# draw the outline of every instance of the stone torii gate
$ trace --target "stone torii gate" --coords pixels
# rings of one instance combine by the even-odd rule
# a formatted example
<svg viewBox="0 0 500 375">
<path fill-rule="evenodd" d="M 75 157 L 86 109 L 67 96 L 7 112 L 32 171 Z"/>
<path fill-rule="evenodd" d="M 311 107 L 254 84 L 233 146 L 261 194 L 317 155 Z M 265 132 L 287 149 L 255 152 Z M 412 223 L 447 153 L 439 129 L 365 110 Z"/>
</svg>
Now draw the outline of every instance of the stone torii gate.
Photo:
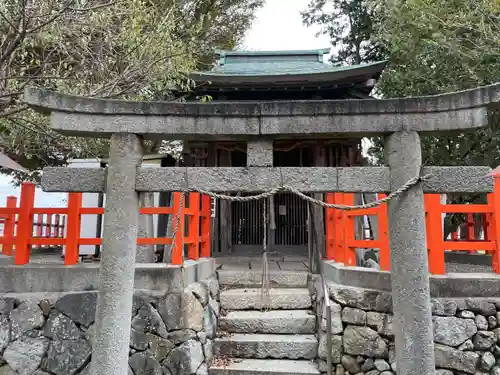
<svg viewBox="0 0 500 375">
<path fill-rule="evenodd" d="M 44 170 L 42 185 L 45 191 L 64 192 L 106 192 L 107 199 L 104 220 L 103 250 L 100 277 L 100 294 L 97 312 L 97 340 L 92 362 L 94 375 L 125 375 L 127 370 L 137 232 L 139 211 L 138 192 L 177 191 L 195 188 L 211 191 L 260 192 L 284 185 L 306 192 L 344 192 L 365 193 L 394 191 L 416 176 L 429 175 L 408 191 L 389 202 L 389 212 L 392 284 L 397 370 L 400 375 L 434 375 L 433 336 L 430 303 L 423 193 L 467 193 L 492 191 L 492 180 L 486 176 L 490 169 L 485 167 L 422 167 L 420 134 L 432 135 L 469 130 L 487 126 L 488 108 L 500 102 L 500 84 L 472 90 L 436 96 L 385 100 L 346 100 L 330 101 L 173 103 L 157 102 L 131 102 L 74 97 L 32 88 L 25 90 L 25 101 L 34 108 L 51 114 L 52 129 L 67 135 L 89 137 L 111 137 L 108 169 L 48 168 Z M 329 135 L 360 137 L 384 135 L 387 167 L 319 168 L 272 168 L 273 141 L 277 139 L 306 138 L 313 139 Z M 142 140 L 151 138 L 173 140 L 205 139 L 218 140 L 243 140 L 248 142 L 248 166 L 244 168 L 141 168 Z"/>
</svg>

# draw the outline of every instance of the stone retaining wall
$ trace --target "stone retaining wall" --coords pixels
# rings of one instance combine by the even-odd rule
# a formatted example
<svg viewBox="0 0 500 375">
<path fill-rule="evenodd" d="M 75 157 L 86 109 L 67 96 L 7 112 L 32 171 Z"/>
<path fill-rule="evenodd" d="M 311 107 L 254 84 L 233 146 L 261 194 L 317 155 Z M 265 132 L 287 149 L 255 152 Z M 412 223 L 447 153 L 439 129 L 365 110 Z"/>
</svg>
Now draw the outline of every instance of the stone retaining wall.
<svg viewBox="0 0 500 375">
<path fill-rule="evenodd" d="M 11 297 L 0 299 L 0 375 L 58 375 L 89 374 L 95 328 L 94 322 L 97 297 L 96 291 L 67 294 L 54 300 L 35 298 L 18 298 Z M 219 315 L 219 286 L 216 277 L 190 284 L 182 293 L 174 293 L 152 298 L 145 293 L 136 293 L 134 298 L 130 345 L 129 375 L 208 375 L 208 369 L 213 353 L 212 349 Z"/>
<path fill-rule="evenodd" d="M 397 372 L 395 356 L 392 307 L 392 299 L 389 293 L 373 290 L 349 287 L 328 283 L 329 297 L 331 302 L 333 343 L 332 353 L 335 375 L 359 374 L 374 375 L 391 375 Z M 435 348 L 436 374 L 445 375 L 487 374 L 500 375 L 500 298 L 469 298 L 467 299 L 432 299 L 432 307 Z M 318 316 L 319 366 L 321 372 L 326 373 L 326 325 L 323 294 L 320 281 L 316 281 L 313 293 L 314 305 Z"/>
</svg>

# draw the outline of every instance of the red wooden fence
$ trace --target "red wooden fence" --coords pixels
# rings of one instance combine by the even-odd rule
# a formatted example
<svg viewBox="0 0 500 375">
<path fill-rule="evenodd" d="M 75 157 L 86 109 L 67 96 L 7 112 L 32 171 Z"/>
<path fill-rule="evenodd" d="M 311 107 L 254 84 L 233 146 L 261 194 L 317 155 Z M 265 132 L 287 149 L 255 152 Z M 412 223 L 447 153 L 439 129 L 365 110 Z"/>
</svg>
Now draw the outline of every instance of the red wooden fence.
<svg viewBox="0 0 500 375">
<path fill-rule="evenodd" d="M 380 265 L 382 270 L 389 270 L 389 250 L 388 227 L 387 208 L 385 203 L 375 208 L 349 211 L 345 211 L 334 209 L 326 209 L 326 218 L 327 222 L 326 229 L 327 246 L 326 251 L 326 258 L 347 265 L 352 266 L 356 266 L 356 248 L 378 248 L 380 251 Z M 377 216 L 378 220 L 378 233 L 377 240 L 355 239 L 355 218 L 361 216 Z M 329 193 L 325 195 L 327 203 L 354 205 L 354 194 L 342 193 Z M 378 194 L 378 199 L 384 198 L 385 194 Z"/>
<path fill-rule="evenodd" d="M 65 265 L 72 265 L 78 262 L 80 245 L 102 245 L 102 238 L 82 238 L 80 234 L 81 226 L 81 215 L 99 215 L 104 213 L 104 208 L 92 208 L 82 207 L 82 193 L 69 193 L 68 208 L 34 208 L 35 185 L 29 183 L 22 183 L 20 203 L 17 207 L 15 196 L 8 198 L 6 207 L 0 208 L 0 215 L 4 220 L 4 235 L 0 239 L 3 255 L 12 255 L 14 247 L 14 264 L 21 265 L 28 263 L 30 258 L 30 250 L 32 245 L 44 246 L 65 246 Z M 172 264 L 178 265 L 182 264 L 184 252 L 182 242 L 187 246 L 187 258 L 195 260 L 204 257 L 209 257 L 211 252 L 210 225 L 211 203 L 210 197 L 202 196 L 198 193 L 189 193 L 186 197 L 187 205 L 180 212 L 181 193 L 174 193 L 173 207 L 145 207 L 140 209 L 140 213 L 144 215 L 161 214 L 174 214 L 173 224 L 177 222 L 178 215 L 180 215 L 180 225 L 178 229 L 172 254 Z M 54 220 L 64 220 L 60 217 L 66 217 L 66 237 L 63 230 L 43 232 L 40 226 L 36 226 L 36 234 L 33 236 L 33 227 L 40 222 L 42 214 L 47 216 L 47 225 Z M 162 237 L 160 238 L 137 238 L 137 245 L 172 245 L 172 237 Z M 185 217 L 187 217 L 187 236 L 185 225 Z M 35 223 L 35 214 L 37 218 Z"/>
<path fill-rule="evenodd" d="M 484 251 L 492 256 L 492 264 L 494 273 L 500 273 L 500 213 L 500 178 L 495 176 L 494 193 L 488 194 L 487 204 L 441 204 L 440 194 L 425 194 L 426 233 L 430 274 L 445 274 L 445 251 Z M 343 211 L 334 209 L 326 209 L 326 235 L 327 239 L 326 258 L 350 266 L 356 266 L 355 248 L 379 248 L 380 266 L 382 270 L 390 270 L 390 257 L 388 233 L 388 226 L 387 203 L 375 208 L 364 210 Z M 466 240 L 459 240 L 457 235 L 452 235 L 452 240 L 444 240 L 442 217 L 446 213 L 461 213 L 466 214 L 468 225 Z M 370 239 L 366 240 L 355 239 L 355 216 L 376 216 L 378 220 L 378 233 L 377 240 Z M 327 203 L 332 203 L 354 205 L 354 194 L 340 193 L 327 193 L 326 197 Z M 485 214 L 484 224 L 485 236 L 484 240 L 474 239 L 474 226 L 471 214 Z M 385 196 L 379 193 L 379 199 Z"/>
<path fill-rule="evenodd" d="M 4 223 L 4 233 L 0 240 L 3 255 L 14 255 L 14 264 L 21 265 L 29 263 L 31 246 L 65 246 L 65 265 L 72 265 L 78 262 L 80 245 L 102 245 L 102 238 L 81 238 L 81 215 L 102 215 L 105 208 L 92 208 L 82 207 L 82 193 L 70 193 L 67 208 L 34 208 L 35 185 L 28 183 L 23 183 L 18 207 L 16 197 L 8 197 L 5 207 L 0 208 L 0 217 Z M 439 194 L 425 194 L 426 232 L 429 260 L 429 271 L 434 274 L 445 274 L 444 255 L 446 251 L 485 251 L 491 255 L 494 272 L 500 273 L 500 243 L 497 239 L 500 235 L 500 178 L 496 177 L 494 193 L 488 195 L 488 204 L 441 204 Z M 326 258 L 350 266 L 356 266 L 356 248 L 379 248 L 381 270 L 390 270 L 389 231 L 388 225 L 387 204 L 383 204 L 375 208 L 361 210 L 345 211 L 330 209 L 325 209 L 326 227 Z M 183 241 L 187 248 L 187 258 L 195 260 L 211 256 L 211 198 L 197 193 L 189 193 L 186 197 L 186 205 L 180 213 L 181 193 L 174 193 L 173 207 L 146 207 L 139 209 L 142 215 L 163 214 L 173 214 L 172 226 L 177 222 L 178 215 L 182 215 L 172 254 L 172 264 L 178 265 L 182 263 L 184 256 Z M 452 240 L 444 240 L 442 218 L 443 213 L 466 213 L 468 224 L 466 240 L 458 240 L 457 236 L 452 234 Z M 355 239 L 355 218 L 361 216 L 376 216 L 378 221 L 377 239 Z M 472 218 L 472 214 L 485 214 L 485 240 L 475 240 Z M 325 200 L 329 203 L 354 205 L 354 194 L 344 193 L 328 193 Z M 172 237 L 138 238 L 137 245 L 172 245 Z M 377 195 L 379 199 L 386 196 L 382 194 Z M 185 228 L 185 217 L 187 217 L 187 228 Z"/>
</svg>

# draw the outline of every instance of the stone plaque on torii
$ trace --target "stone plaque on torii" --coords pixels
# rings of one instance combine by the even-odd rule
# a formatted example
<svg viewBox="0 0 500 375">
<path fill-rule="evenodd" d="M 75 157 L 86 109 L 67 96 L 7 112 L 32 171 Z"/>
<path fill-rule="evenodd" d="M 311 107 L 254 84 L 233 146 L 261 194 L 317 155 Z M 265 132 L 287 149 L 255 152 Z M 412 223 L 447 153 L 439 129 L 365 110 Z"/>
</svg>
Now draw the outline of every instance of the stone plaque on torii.
<svg viewBox="0 0 500 375">
<path fill-rule="evenodd" d="M 489 167 L 422 167 L 419 133 L 436 135 L 477 129 L 488 125 L 488 109 L 500 104 L 500 83 L 472 90 L 435 96 L 400 99 L 322 100 L 317 101 L 198 103 L 132 102 L 74 97 L 32 88 L 25 90 L 25 101 L 34 108 L 51 114 L 52 129 L 67 135 L 90 137 L 111 137 L 109 165 L 106 169 L 45 168 L 42 184 L 44 191 L 65 192 L 106 192 L 107 200 L 104 218 L 103 251 L 101 263 L 99 305 L 97 311 L 97 338 L 92 359 L 94 375 L 125 375 L 127 370 L 135 259 L 139 209 L 138 192 L 179 191 L 194 189 L 216 192 L 262 192 L 284 186 L 303 192 L 392 192 L 418 176 L 427 176 L 407 191 L 389 201 L 390 249 L 397 370 L 400 375 L 434 375 L 433 337 L 430 301 L 423 193 L 472 193 L 493 191 Z M 385 136 L 386 167 L 357 167 L 345 168 L 323 167 L 272 167 L 272 145 L 274 140 L 295 138 L 312 139 L 329 135 L 356 137 Z M 141 168 L 142 140 L 148 138 L 172 140 L 206 139 L 217 140 L 242 140 L 248 142 L 248 167 L 209 168 L 205 167 L 169 168 Z"/>
</svg>

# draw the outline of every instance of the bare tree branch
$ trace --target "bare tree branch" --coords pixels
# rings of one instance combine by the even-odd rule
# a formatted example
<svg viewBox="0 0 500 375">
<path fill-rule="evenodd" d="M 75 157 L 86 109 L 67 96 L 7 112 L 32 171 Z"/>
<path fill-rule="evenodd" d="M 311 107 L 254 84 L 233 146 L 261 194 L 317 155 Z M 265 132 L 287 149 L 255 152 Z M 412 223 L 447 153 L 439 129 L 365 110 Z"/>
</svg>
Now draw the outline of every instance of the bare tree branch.
<svg viewBox="0 0 500 375">
<path fill-rule="evenodd" d="M 52 23 L 62 16 L 69 8 L 69 6 L 66 6 L 57 13 L 45 21 L 26 32 L 32 35 L 46 26 Z"/>
<path fill-rule="evenodd" d="M 115 5 L 117 2 L 115 1 L 114 1 L 107 3 L 85 8 L 79 8 L 69 7 L 68 9 L 75 12 L 87 12 L 91 11 L 108 7 Z"/>
</svg>

